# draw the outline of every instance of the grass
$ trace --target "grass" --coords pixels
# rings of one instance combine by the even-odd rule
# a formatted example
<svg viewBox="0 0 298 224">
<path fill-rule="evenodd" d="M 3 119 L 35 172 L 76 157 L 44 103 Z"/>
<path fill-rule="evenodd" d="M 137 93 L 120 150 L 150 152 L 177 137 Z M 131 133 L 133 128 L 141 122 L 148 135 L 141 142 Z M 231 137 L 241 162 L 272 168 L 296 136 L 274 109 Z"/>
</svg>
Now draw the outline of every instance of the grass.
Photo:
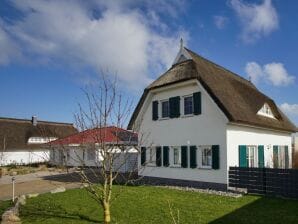
<svg viewBox="0 0 298 224">
<path fill-rule="evenodd" d="M 8 200 L 10 201 L 0 201 L 0 222 L 2 218 L 2 215 L 7 209 L 13 205 L 12 202 L 13 201 Z"/>
<path fill-rule="evenodd" d="M 141 186 L 139 187 L 127 187 L 117 199 L 112 206 L 112 223 L 124 224 L 129 223 L 171 223 L 170 209 L 170 205 L 175 216 L 179 213 L 180 223 L 209 223 L 213 224 L 226 223 L 288 223 L 298 223 L 298 201 L 256 196 L 246 196 L 239 198 L 234 198 L 204 194 L 203 193 L 187 192 L 147 186 Z M 95 201 L 91 199 L 87 192 L 83 189 L 76 189 L 74 190 L 69 190 L 63 193 L 53 194 L 45 194 L 35 198 L 28 199 L 26 205 L 21 208 L 21 218 L 23 223 L 102 223 L 102 210 Z M 121 190 L 120 186 L 115 186 L 115 192 Z"/>
</svg>

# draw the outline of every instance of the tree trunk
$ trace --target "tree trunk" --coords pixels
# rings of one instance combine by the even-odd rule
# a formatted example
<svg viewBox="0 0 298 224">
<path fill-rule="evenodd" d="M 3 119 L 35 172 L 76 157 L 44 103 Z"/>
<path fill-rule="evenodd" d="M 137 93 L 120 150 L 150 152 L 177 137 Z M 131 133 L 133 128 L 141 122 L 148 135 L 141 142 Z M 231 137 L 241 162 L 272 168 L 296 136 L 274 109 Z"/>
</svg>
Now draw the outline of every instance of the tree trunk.
<svg viewBox="0 0 298 224">
<path fill-rule="evenodd" d="M 104 207 L 103 205 L 104 211 L 104 224 L 109 224 L 111 221 L 110 211 L 110 207 L 109 203 L 105 202 L 104 203 Z"/>
</svg>

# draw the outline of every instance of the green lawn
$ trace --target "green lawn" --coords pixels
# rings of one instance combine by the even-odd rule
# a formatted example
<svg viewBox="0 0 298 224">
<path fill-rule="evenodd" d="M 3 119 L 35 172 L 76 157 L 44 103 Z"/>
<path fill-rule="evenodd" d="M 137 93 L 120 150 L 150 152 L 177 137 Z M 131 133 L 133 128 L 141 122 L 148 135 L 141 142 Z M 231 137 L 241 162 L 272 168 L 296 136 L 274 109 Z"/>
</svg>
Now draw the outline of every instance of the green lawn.
<svg viewBox="0 0 298 224">
<path fill-rule="evenodd" d="M 8 208 L 12 206 L 12 202 L 10 201 L 0 201 L 0 220 L 1 222 L 2 215 Z"/>
<path fill-rule="evenodd" d="M 171 205 L 175 214 L 179 210 L 180 224 L 191 223 L 210 223 L 214 224 L 223 223 L 267 223 L 298 223 L 298 201 L 294 200 L 287 200 L 254 196 L 245 196 L 238 199 L 234 198 L 190 192 L 186 192 L 161 188 L 144 186 L 138 187 L 126 187 L 121 195 L 120 195 L 112 206 L 112 219 L 113 223 L 152 223 L 156 224 L 163 223 L 171 223 L 169 204 Z M 101 223 L 102 219 L 102 211 L 95 201 L 90 198 L 85 190 L 81 189 L 76 189 L 52 195 L 47 193 L 36 198 L 28 199 L 26 205 L 21 208 L 21 218 L 24 223 Z M 120 187 L 115 185 L 115 191 L 119 191 Z"/>
</svg>

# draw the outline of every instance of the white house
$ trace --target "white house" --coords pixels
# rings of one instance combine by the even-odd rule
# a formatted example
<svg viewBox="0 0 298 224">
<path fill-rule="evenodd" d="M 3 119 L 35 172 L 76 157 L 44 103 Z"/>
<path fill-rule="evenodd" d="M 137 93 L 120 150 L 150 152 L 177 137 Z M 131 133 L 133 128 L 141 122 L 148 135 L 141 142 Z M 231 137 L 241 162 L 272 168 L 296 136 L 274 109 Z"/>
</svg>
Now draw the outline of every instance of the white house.
<svg viewBox="0 0 298 224">
<path fill-rule="evenodd" d="M 293 146 L 293 150 L 294 150 L 292 154 L 293 154 L 293 168 L 297 169 L 298 167 L 298 132 L 294 134 L 293 135 L 293 140 L 292 144 Z"/>
<path fill-rule="evenodd" d="M 117 127 L 109 126 L 111 127 L 106 127 L 90 129 L 74 134 L 64 138 L 53 141 L 48 144 L 51 154 L 50 164 L 56 165 L 74 167 L 101 167 L 104 156 L 103 146 L 105 150 L 111 152 L 114 160 L 113 167 L 115 172 L 137 172 L 137 164 L 138 152 L 136 148 L 137 144 L 137 134 Z"/>
<path fill-rule="evenodd" d="M 24 119 L 8 118 L 0 118 L 0 166 L 12 164 L 20 164 L 24 165 L 33 163 L 46 162 L 49 160 L 49 150 L 43 147 L 44 144 L 48 142 L 77 132 L 73 125 L 69 123 L 52 122 L 46 121 L 38 121 L 37 117 L 33 116 L 31 120 Z"/>
<path fill-rule="evenodd" d="M 249 81 L 185 48 L 181 45 L 180 50 L 171 68 L 146 88 L 131 118 L 128 128 L 136 130 L 140 136 L 147 136 L 145 140 L 140 143 L 141 149 L 139 174 L 149 181 L 166 184 L 170 183 L 182 185 L 188 185 L 206 188 L 226 189 L 228 184 L 228 171 L 230 166 L 251 167 L 273 167 L 286 168 L 291 167 L 292 156 L 291 135 L 297 129 L 279 109 L 272 99 L 262 93 Z"/>
</svg>

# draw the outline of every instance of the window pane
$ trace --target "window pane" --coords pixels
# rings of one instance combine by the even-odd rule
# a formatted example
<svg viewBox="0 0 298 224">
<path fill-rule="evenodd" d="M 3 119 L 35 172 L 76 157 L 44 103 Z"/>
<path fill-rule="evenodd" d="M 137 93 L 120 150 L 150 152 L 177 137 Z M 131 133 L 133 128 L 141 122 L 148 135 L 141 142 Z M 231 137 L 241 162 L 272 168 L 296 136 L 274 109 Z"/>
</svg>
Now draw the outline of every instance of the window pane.
<svg viewBox="0 0 298 224">
<path fill-rule="evenodd" d="M 90 160 L 94 160 L 95 158 L 95 150 L 91 149 L 87 150 L 87 159 Z"/>
<path fill-rule="evenodd" d="M 179 164 L 180 157 L 180 153 L 178 148 L 174 148 L 174 164 L 177 165 Z"/>
<path fill-rule="evenodd" d="M 193 112 L 193 97 L 191 96 L 187 97 L 185 97 L 184 100 L 184 113 L 185 115 L 190 114 L 194 113 Z"/>
<path fill-rule="evenodd" d="M 165 117 L 169 117 L 169 101 L 165 101 L 163 102 L 162 103 L 162 117 L 164 118 Z"/>
<path fill-rule="evenodd" d="M 246 159 L 247 159 L 248 167 L 258 167 L 257 152 L 257 146 L 248 146 L 247 150 Z"/>
<path fill-rule="evenodd" d="M 211 148 L 204 148 L 202 152 L 202 165 L 205 166 L 210 166 L 211 168 L 212 164 L 212 152 Z"/>
<path fill-rule="evenodd" d="M 279 165 L 278 163 L 278 168 L 285 168 L 285 147 L 283 146 L 279 146 L 278 152 L 279 156 L 278 154 L 279 162 L 278 160 Z"/>
<path fill-rule="evenodd" d="M 149 154 L 149 162 L 152 163 L 154 162 L 154 148 L 152 147 L 150 147 L 149 152 L 150 156 Z"/>
</svg>

